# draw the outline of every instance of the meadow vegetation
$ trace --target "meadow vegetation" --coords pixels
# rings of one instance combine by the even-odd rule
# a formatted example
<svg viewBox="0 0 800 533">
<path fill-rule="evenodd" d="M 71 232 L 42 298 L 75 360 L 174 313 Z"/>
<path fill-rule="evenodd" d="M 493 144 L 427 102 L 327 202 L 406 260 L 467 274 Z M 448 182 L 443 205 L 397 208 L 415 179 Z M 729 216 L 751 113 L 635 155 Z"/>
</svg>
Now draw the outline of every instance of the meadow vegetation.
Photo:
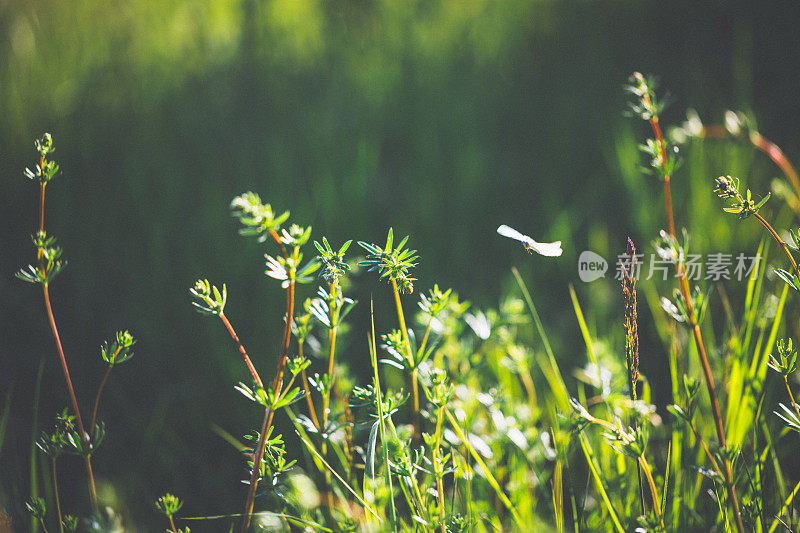
<svg viewBox="0 0 800 533">
<path fill-rule="evenodd" d="M 598 310 L 582 305 L 578 290 L 569 285 L 572 313 L 563 317 L 536 306 L 533 295 L 548 291 L 548 281 L 535 275 L 527 280 L 513 267 L 514 288 L 492 309 L 478 309 L 453 290 L 414 276 L 423 252 L 412 249 L 413 237 L 398 238 L 390 227 L 382 242 L 333 242 L 249 191 L 233 199 L 229 207 L 240 224 L 239 234 L 263 246 L 265 273 L 285 293 L 283 302 L 269 302 L 265 319 L 282 324 L 282 334 L 271 342 L 278 366 L 265 369 L 262 357 L 246 348 L 256 331 L 238 332 L 227 311 L 236 307 L 222 281 L 199 279 L 188 289 L 192 304 L 230 344 L 229 357 L 240 358 L 248 381 L 235 384 L 244 401 L 256 404 L 261 414 L 240 437 L 218 426 L 214 429 L 241 457 L 241 486 L 219 487 L 225 491 L 242 492 L 241 507 L 222 514 L 188 515 L 181 510 L 192 493 L 152 497 L 167 530 L 426 531 L 456 532 L 477 531 L 794 531 L 799 522 L 794 499 L 800 487 L 795 455 L 800 419 L 796 397 L 796 292 L 800 291 L 800 273 L 795 256 L 800 243 L 800 231 L 781 222 L 800 213 L 800 181 L 790 161 L 741 114 L 729 112 L 723 125 L 704 125 L 691 112 L 686 123 L 668 130 L 661 122 L 662 104 L 652 79 L 635 72 L 629 80 L 630 112 L 650 129 L 640 145 L 644 169 L 654 176 L 637 185 L 651 198 L 646 209 L 663 213 L 660 231 L 639 244 L 629 239 L 618 263 L 620 324 L 598 332 L 590 319 Z M 39 287 L 50 331 L 30 331 L 30 335 L 52 335 L 68 402 L 32 443 L 46 469 L 30 469 L 37 488 L 25 502 L 31 527 L 49 531 L 115 531 L 124 528 L 121 516 L 98 496 L 92 464 L 106 433 L 101 400 L 113 368 L 133 358 L 134 336 L 121 330 L 99 347 L 100 372 L 91 411 L 86 410 L 88 391 L 74 389 L 68 356 L 61 343 L 49 287 L 67 264 L 45 221 L 47 185 L 59 176 L 52 137 L 45 133 L 35 144 L 39 160 L 24 173 L 39 189 L 34 261 L 16 275 Z M 711 138 L 750 145 L 773 161 L 784 175 L 767 187 L 760 176 L 707 176 L 704 188 L 690 192 L 716 200 L 715 211 L 701 216 L 761 228 L 764 237 L 752 254 L 759 258 L 740 283 L 692 277 L 693 235 L 673 209 L 690 201 L 673 195 L 673 182 L 682 178 L 682 145 Z M 565 323 L 582 339 L 586 357 L 566 359 L 554 350 L 545 323 Z M 503 225 L 497 232 L 521 241 L 535 267 L 561 254 L 560 243 L 540 243 Z M 643 258 L 652 251 L 671 270 L 661 283 L 640 281 Z M 353 277 L 374 275 L 382 282 L 367 301 L 355 301 L 350 291 Z M 85 492 L 87 513 L 61 508 L 62 492 Z M 661 357 L 669 375 L 648 376 L 641 362 Z M 362 330 L 347 321 L 356 306 L 368 309 L 369 326 Z M 78 457 L 85 466 L 82 475 L 59 476 L 59 466 Z M 8 428 L 8 398 L 0 417 L 0 445 Z M 653 331 L 661 346 L 639 340 L 642 330 Z M 350 367 L 369 367 L 364 382 Z M 376 320 L 376 309 L 390 309 L 390 316 Z M 394 323 L 382 332 L 375 324 Z"/>
</svg>

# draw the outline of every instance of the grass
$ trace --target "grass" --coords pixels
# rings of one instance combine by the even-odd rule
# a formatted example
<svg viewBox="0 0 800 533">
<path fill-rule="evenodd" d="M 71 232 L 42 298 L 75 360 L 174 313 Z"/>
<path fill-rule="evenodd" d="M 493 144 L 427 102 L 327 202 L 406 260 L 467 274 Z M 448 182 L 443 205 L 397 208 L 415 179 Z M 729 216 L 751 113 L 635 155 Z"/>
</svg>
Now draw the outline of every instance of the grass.
<svg viewBox="0 0 800 533">
<path fill-rule="evenodd" d="M 233 339 L 232 357 L 240 357 L 251 383 L 238 383 L 237 390 L 263 410 L 262 421 L 240 440 L 219 424 L 212 428 L 241 456 L 245 486 L 241 512 L 186 517 L 181 497 L 168 493 L 155 500 L 170 532 L 186 531 L 194 524 L 212 522 L 217 530 L 292 529 L 328 531 L 631 531 L 792 531 L 799 520 L 793 501 L 800 487 L 792 456 L 800 430 L 796 393 L 797 350 L 790 338 L 800 281 L 794 250 L 800 246 L 800 232 L 777 230 L 769 194 L 755 196 L 734 177 L 708 178 L 704 194 L 721 197 L 715 217 L 728 217 L 727 224 L 759 224 L 765 236 L 755 253 L 763 259 L 740 284 L 702 280 L 693 288 L 691 232 L 681 231 L 674 207 L 688 203 L 672 196 L 680 161 L 659 119 L 662 108 L 651 80 L 636 72 L 631 79 L 632 111 L 646 122 L 653 136 L 641 145 L 661 189 L 664 230 L 651 236 L 654 250 L 673 275 L 659 284 L 636 279 L 638 253 L 630 238 L 621 262 L 618 315 L 625 320 L 601 333 L 591 324 L 597 309 L 582 306 L 580 292 L 569 286 L 573 317 L 538 310 L 533 295 L 547 290 L 547 279 L 525 280 L 516 268 L 510 269 L 517 286 L 493 309 L 476 309 L 456 293 L 413 277 L 420 255 L 389 229 L 384 244 L 347 241 L 337 247 L 298 224 L 250 191 L 232 200 L 231 209 L 241 224 L 240 234 L 265 245 L 266 275 L 285 290 L 285 301 L 267 316 L 283 324 L 283 335 L 273 343 L 278 366 L 268 375 L 258 371 L 259 357 L 247 350 L 226 311 L 228 289 L 201 278 L 189 290 L 197 311 L 221 322 L 220 333 Z M 98 416 L 101 394 L 113 368 L 131 358 L 134 339 L 126 330 L 101 346 L 101 361 L 105 366 L 86 430 L 47 288 L 64 266 L 60 249 L 44 230 L 45 186 L 59 171 L 50 158 L 52 140 L 47 134 L 37 142 L 40 163 L 27 175 L 41 187 L 35 263 L 19 272 L 19 278 L 40 285 L 71 407 L 58 415 L 52 431 L 38 438 L 31 457 L 30 529 L 99 530 L 119 520 L 110 510 L 101 515 L 91 462 L 106 428 Z M 795 214 L 797 174 L 783 153 L 739 118 L 724 131 L 715 126 L 685 127 L 672 133 L 702 137 L 744 136 L 785 172 L 784 209 Z M 386 318 L 395 328 L 378 334 L 372 300 L 368 331 L 358 331 L 346 319 L 357 303 L 348 295 L 354 278 L 365 268 L 384 282 L 372 297 L 394 308 Z M 57 466 L 63 455 L 81 455 L 86 467 L 86 493 L 95 511 L 81 521 L 63 514 L 59 490 L 76 490 L 82 480 L 59 481 Z M 546 325 L 567 321 L 585 345 L 587 356 L 576 365 L 553 348 Z M 536 264 L 561 254 L 561 243 L 540 243 L 503 225 L 500 234 L 518 240 Z M 646 375 L 641 362 L 666 356 L 669 397 L 654 397 L 654 384 L 667 378 Z M 351 379 L 346 365 L 368 364 L 370 379 L 361 385 Z M 0 418 L 0 452 L 7 428 L 9 391 Z M 278 431 L 289 424 L 301 446 L 291 446 Z M 768 267 L 769 239 L 777 243 L 776 268 Z M 38 489 L 41 476 L 51 488 L 42 499 Z M 639 336 L 651 330 L 660 345 Z M 648 307 L 640 310 L 638 293 Z"/>
</svg>

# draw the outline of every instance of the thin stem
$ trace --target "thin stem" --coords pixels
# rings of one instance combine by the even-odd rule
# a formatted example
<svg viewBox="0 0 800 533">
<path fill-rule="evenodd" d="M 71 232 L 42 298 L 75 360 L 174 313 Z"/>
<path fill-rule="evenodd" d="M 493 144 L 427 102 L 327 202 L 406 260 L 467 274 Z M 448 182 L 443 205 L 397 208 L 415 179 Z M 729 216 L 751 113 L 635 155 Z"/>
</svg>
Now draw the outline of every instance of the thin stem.
<svg viewBox="0 0 800 533">
<path fill-rule="evenodd" d="M 39 232 L 42 233 L 44 232 L 44 214 L 45 196 L 46 184 L 42 183 L 40 186 L 39 211 Z M 42 250 L 40 248 L 38 259 L 41 259 Z"/>
<path fill-rule="evenodd" d="M 796 495 L 800 489 L 800 482 L 798 482 L 792 491 L 785 500 L 784 503 L 779 512 L 775 517 L 769 528 L 768 533 L 773 533 L 778 526 L 779 522 L 779 517 L 789 510 Z"/>
<path fill-rule="evenodd" d="M 49 294 L 49 288 L 47 283 L 42 283 L 44 300 L 49 322 L 59 355 L 59 359 L 65 379 L 81 435 L 84 440 L 88 441 L 88 436 L 85 432 L 77 401 L 72 383 L 67 365 L 65 356 L 58 331 L 55 322 L 51 306 Z"/>
<path fill-rule="evenodd" d="M 622 272 L 622 280 L 625 305 L 625 320 L 624 327 L 626 338 L 625 342 L 627 374 L 629 390 L 629 399 L 634 403 L 637 399 L 637 392 L 636 388 L 639 359 L 638 334 L 635 280 L 632 272 L 628 274 L 628 265 Z M 639 501 L 642 514 L 646 512 L 644 489 L 641 468 L 637 465 L 637 476 L 639 491 Z M 638 426 L 638 420 L 634 417 L 629 421 L 635 430 Z M 636 254 L 632 242 L 629 238 L 629 254 Z M 630 257 L 630 269 L 633 270 L 635 263 L 635 255 Z"/>
<path fill-rule="evenodd" d="M 400 297 L 396 281 L 393 277 L 391 280 L 398 320 L 406 350 L 409 365 L 412 366 L 411 380 L 412 386 L 412 396 L 414 439 L 419 441 L 420 435 L 419 408 L 419 398 L 417 378 L 417 370 L 412 352 Z"/>
<path fill-rule="evenodd" d="M 670 180 L 670 176 L 666 172 L 663 174 L 664 194 L 665 208 L 669 232 L 672 237 L 676 234 L 672 204 Z M 654 114 L 649 121 L 654 132 L 659 149 L 661 162 L 665 165 L 667 161 L 666 145 L 660 125 L 658 116 Z M 650 98 L 646 94 L 642 97 L 646 102 L 650 103 Z"/>
<path fill-rule="evenodd" d="M 102 391 L 107 380 L 114 365 L 108 365 L 106 372 L 105 372 L 98 389 L 93 409 L 90 427 L 93 432 L 94 430 L 95 424 L 99 405 Z M 118 353 L 120 349 L 118 349 L 117 352 Z"/>
<path fill-rule="evenodd" d="M 237 346 L 239 351 L 242 355 L 245 362 L 256 384 L 261 388 L 263 388 L 263 383 L 251 360 L 228 319 L 223 312 L 219 312 L 219 316 L 228 331 L 229 334 Z"/>
<path fill-rule="evenodd" d="M 777 145 L 754 130 L 749 132 L 748 138 L 752 145 L 770 158 L 782 171 L 791 183 L 798 198 L 800 198 L 800 176 L 792 164 Z M 728 131 L 724 126 L 718 125 L 709 125 L 702 128 L 701 136 L 705 138 L 724 138 L 728 136 Z"/>
<path fill-rule="evenodd" d="M 44 213 L 45 201 L 46 183 L 40 183 L 39 208 L 39 233 L 44 235 Z M 39 262 L 39 267 L 42 272 L 44 272 L 44 251 L 42 248 L 38 248 L 37 253 L 37 259 Z M 43 168 L 44 162 L 44 155 L 40 159 L 40 168 Z"/>
<path fill-rule="evenodd" d="M 418 381 L 418 375 L 416 367 L 412 372 L 411 376 L 412 398 L 413 402 L 414 418 L 414 424 L 415 438 L 419 438 L 420 427 L 419 416 L 420 404 L 419 404 Z"/>
<path fill-rule="evenodd" d="M 444 492 L 443 483 L 443 471 L 441 462 L 440 449 L 442 432 L 443 412 L 443 407 L 437 408 L 437 419 L 434 445 L 432 450 L 433 456 L 433 464 L 436 478 L 439 514 L 441 533 L 446 533 Z"/>
<path fill-rule="evenodd" d="M 551 482 L 553 509 L 554 507 L 554 518 L 557 533 L 564 533 L 563 504 L 563 462 L 558 458 L 555 463 L 552 481 Z"/>
<path fill-rule="evenodd" d="M 688 279 L 682 265 L 678 263 L 676 267 L 681 295 L 685 303 L 694 340 L 701 360 L 705 381 L 711 404 L 717 434 L 720 445 L 723 449 L 727 448 L 725 432 L 713 377 L 701 332 L 694 313 Z M 741 517 L 741 513 L 733 479 L 730 463 L 726 457 L 723 471 L 727 492 L 734 508 L 737 530 L 741 533 L 745 531 Z M 663 176 L 666 215 L 669 233 L 672 238 L 676 238 L 670 186 L 670 176 L 664 171 Z M 666 165 L 667 160 L 666 145 L 657 115 L 650 116 L 649 122 L 655 135 L 660 152 L 660 157 L 662 164 Z M 649 105 L 651 101 L 648 95 L 644 94 L 642 98 L 645 103 Z"/>
<path fill-rule="evenodd" d="M 799 419 L 800 417 L 800 409 L 798 409 L 798 406 L 792 393 L 788 382 L 788 377 L 784 375 L 784 380 L 789 397 L 797 415 Z"/>
<path fill-rule="evenodd" d="M 617 513 L 614 509 L 594 461 L 594 455 L 589 445 L 588 439 L 582 431 L 579 435 L 579 440 L 596 487 L 604 502 L 607 510 L 618 533 L 625 533 L 625 529 L 623 528 L 619 519 Z"/>
<path fill-rule="evenodd" d="M 99 514 L 99 508 L 96 488 L 95 481 L 93 474 L 92 466 L 91 461 L 91 454 L 86 454 L 85 459 L 86 467 L 89 475 L 90 493 L 94 508 L 96 514 Z"/>
<path fill-rule="evenodd" d="M 280 392 L 284 370 L 287 358 L 288 350 L 291 338 L 291 324 L 293 320 L 293 316 L 295 301 L 295 279 L 294 277 L 295 271 L 293 266 L 290 275 L 290 284 L 288 288 L 286 318 L 282 348 L 277 371 L 273 385 L 276 395 Z M 299 248 L 295 247 L 293 255 L 293 264 L 296 264 L 299 252 Z"/>
<path fill-rule="evenodd" d="M 336 293 L 338 284 L 335 280 L 330 284 L 329 291 L 329 295 L 332 299 L 329 303 L 329 315 L 331 323 L 331 327 L 329 330 L 329 342 L 328 365 L 327 370 L 328 382 L 323 399 L 322 428 L 328 427 L 328 419 L 330 412 L 330 397 L 333 387 L 333 382 L 334 358 L 337 334 L 337 330 L 338 314 L 335 309 L 336 303 Z M 325 494 L 327 509 L 332 512 L 334 505 L 332 479 L 330 473 L 326 470 L 324 474 L 325 481 L 328 488 Z M 321 445 L 322 455 L 327 457 L 327 440 L 323 440 Z"/>
<path fill-rule="evenodd" d="M 420 357 L 424 355 L 427 344 L 432 326 L 432 322 L 434 317 L 432 315 L 428 321 L 425 332 L 418 351 L 418 356 Z"/>
<path fill-rule="evenodd" d="M 311 419 L 317 429 L 321 427 L 319 422 L 311 395 L 311 394 L 306 371 L 304 368 L 301 373 L 302 382 L 308 408 Z M 300 342 L 298 347 L 299 357 L 304 357 L 303 350 L 304 343 Z"/>
<path fill-rule="evenodd" d="M 437 487 L 439 510 L 439 516 L 441 533 L 447 533 L 447 530 L 445 520 L 444 493 L 442 476 L 437 476 Z"/>
<path fill-rule="evenodd" d="M 50 298 L 48 284 L 45 280 L 42 284 L 44 302 L 52 334 L 54 338 L 59 355 L 59 359 L 67 386 L 68 391 L 73 407 L 81 438 L 87 445 L 92 437 L 85 431 L 73 386 L 70 376 L 63 348 L 53 314 Z M 86 462 L 93 505 L 96 512 L 99 511 L 94 478 L 91 466 L 90 455 L 86 455 Z M 46 183 L 41 183 L 40 190 L 39 213 L 39 232 L 44 233 L 44 214 Z M 38 254 L 39 266 L 40 270 L 44 272 L 44 260 L 43 251 L 40 247 Z M 40 168 L 44 168 L 44 158 L 43 154 L 40 159 Z"/>
<path fill-rule="evenodd" d="M 652 474 L 650 467 L 646 459 L 642 455 L 638 457 L 638 462 L 645 474 L 650 489 L 653 506 L 656 517 L 658 520 L 662 529 L 664 529 L 664 524 L 661 512 L 661 507 L 658 493 Z"/>
<path fill-rule="evenodd" d="M 715 421 L 715 427 L 721 448 L 727 448 L 724 430 L 712 374 L 699 326 L 692 312 L 688 297 L 688 289 L 686 287 L 684 299 L 687 304 L 687 312 L 692 323 L 692 331 L 700 356 L 708 392 L 712 406 L 712 411 Z M 725 457 L 723 461 L 723 474 L 727 491 L 734 509 L 734 514 L 738 532 L 745 533 L 735 487 L 733 483 L 733 476 L 729 460 Z M 681 279 L 688 286 L 684 273 Z"/>
<path fill-rule="evenodd" d="M 56 458 L 52 456 L 51 461 L 52 468 L 53 488 L 56 505 L 57 513 L 57 519 L 60 533 L 63 533 L 64 531 L 62 520 L 62 514 L 58 486 Z"/>
<path fill-rule="evenodd" d="M 688 423 L 688 424 L 698 442 L 699 442 L 706 455 L 717 473 L 722 474 L 722 470 L 707 445 L 705 441 L 691 422 Z"/>
<path fill-rule="evenodd" d="M 90 435 L 85 431 L 67 365 L 65 356 L 53 315 L 50 301 L 48 283 L 42 283 L 45 305 L 52 333 L 55 340 L 59 355 L 59 359 L 72 403 L 81 436 L 85 443 L 89 443 L 90 439 Z M 87 470 L 89 479 L 92 502 L 96 512 L 99 510 L 95 486 L 95 482 L 91 466 L 90 458 L 87 454 L 86 459 Z"/>
<path fill-rule="evenodd" d="M 284 258 L 288 258 L 287 254 L 286 249 L 278 234 L 276 230 L 269 230 L 270 235 L 278 246 L 280 247 L 281 253 Z"/>
<path fill-rule="evenodd" d="M 791 163 L 778 146 L 761 135 L 756 131 L 752 131 L 749 136 L 751 143 L 769 157 L 776 165 L 780 167 L 792 184 L 799 197 L 800 195 L 800 178 L 797 172 Z"/>
<path fill-rule="evenodd" d="M 455 417 L 445 408 L 444 412 L 457 435 L 474 459 L 484 472 L 487 480 L 492 487 L 503 504 L 510 512 L 517 526 L 524 529 L 521 519 L 514 505 L 505 494 L 491 471 L 471 444 L 459 425 Z"/>
<path fill-rule="evenodd" d="M 173 532 L 173 533 L 177 533 L 177 529 L 174 522 L 173 518 L 171 515 L 167 518 L 169 518 L 170 525 Z"/>
<path fill-rule="evenodd" d="M 304 369 L 301 374 L 302 382 L 310 417 L 316 428 L 320 430 L 320 423 L 318 419 L 311 395 L 309 384 L 307 376 L 306 370 Z"/>
<path fill-rule="evenodd" d="M 800 270 L 798 270 L 798 266 L 787 244 L 777 233 L 767 220 L 762 217 L 758 212 L 753 212 L 753 214 L 764 226 L 775 240 L 779 243 L 790 262 L 796 276 L 800 279 Z"/>
<path fill-rule="evenodd" d="M 409 477 L 413 491 L 413 501 L 419 516 L 423 516 L 425 513 L 425 508 L 421 494 L 422 494 L 417 480 L 413 473 L 414 471 L 412 464 L 405 449 L 402 449 L 401 458 L 407 471 L 410 473 L 407 477 Z M 390 418 L 387 418 L 387 422 L 392 433 L 392 435 L 395 441 L 399 441 L 399 437 L 396 428 Z"/>
<path fill-rule="evenodd" d="M 249 528 L 259 477 L 261 463 L 266 445 L 267 434 L 272 423 L 274 412 L 271 408 L 267 406 L 261 428 L 260 437 L 253 460 L 253 465 L 241 531 L 244 533 Z M 290 282 L 287 292 L 286 320 L 279 362 L 272 388 L 275 398 L 279 397 L 291 334 L 291 326 L 293 317 L 295 294 L 295 288 L 294 267 L 290 272 Z M 293 255 L 295 265 L 300 250 L 296 246 Z"/>
<path fill-rule="evenodd" d="M 375 340 L 374 309 L 374 304 L 371 297 L 370 302 L 371 334 L 368 334 L 368 341 L 370 352 L 371 364 L 373 368 L 373 385 L 376 393 L 377 407 L 379 423 L 379 429 L 384 458 L 386 478 L 389 489 L 389 494 L 393 529 L 397 532 L 397 522 L 393 487 L 384 422 L 383 403 L 383 398 L 381 390 L 377 358 L 377 350 Z M 401 487 L 406 494 L 406 492 L 401 483 Z"/>
<path fill-rule="evenodd" d="M 330 396 L 332 390 L 334 363 L 334 358 L 338 325 L 338 314 L 335 309 L 336 303 L 335 299 L 338 283 L 334 280 L 330 285 L 330 293 L 331 300 L 329 304 L 329 310 L 331 325 L 329 332 L 329 347 L 327 372 L 328 376 L 329 384 L 323 397 L 323 411 L 322 415 L 323 419 L 322 425 L 326 428 L 329 414 Z M 326 444 L 323 442 L 323 451 Z"/>
</svg>

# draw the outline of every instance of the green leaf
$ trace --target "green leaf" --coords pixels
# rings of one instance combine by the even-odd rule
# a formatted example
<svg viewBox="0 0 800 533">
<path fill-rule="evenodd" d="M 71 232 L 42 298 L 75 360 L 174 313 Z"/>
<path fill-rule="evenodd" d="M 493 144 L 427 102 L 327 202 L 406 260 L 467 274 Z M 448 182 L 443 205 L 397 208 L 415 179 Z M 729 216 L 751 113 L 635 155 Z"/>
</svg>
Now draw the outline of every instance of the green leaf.
<svg viewBox="0 0 800 533">
<path fill-rule="evenodd" d="M 691 416 L 681 407 L 677 405 L 671 405 L 666 408 L 675 416 L 687 422 L 691 422 Z"/>
<path fill-rule="evenodd" d="M 405 365 L 404 365 L 399 362 L 395 360 L 389 359 L 381 359 L 380 361 L 381 363 L 390 365 L 401 370 L 405 370 L 406 369 Z"/>
<path fill-rule="evenodd" d="M 775 269 L 775 273 L 786 283 L 795 290 L 800 291 L 800 280 L 792 273 L 786 270 L 782 269 Z"/>
<path fill-rule="evenodd" d="M 783 411 L 783 413 L 777 411 L 773 411 L 776 415 L 786 423 L 787 428 L 795 431 L 800 432 L 800 420 L 797 416 L 795 412 L 784 404 L 779 402 L 779 406 Z"/>
<path fill-rule="evenodd" d="M 393 228 L 390 227 L 388 231 L 387 239 L 384 251 L 385 253 L 389 253 L 392 249 L 393 245 Z"/>
<path fill-rule="evenodd" d="M 755 205 L 753 209 L 754 211 L 758 211 L 769 199 L 772 193 L 768 192 L 766 196 L 757 204 Z"/>
<path fill-rule="evenodd" d="M 367 476 L 373 480 L 375 479 L 375 467 L 374 469 L 376 444 L 380 421 L 376 421 L 372 426 L 370 431 L 367 449 L 366 448 L 365 467 L 365 476 Z"/>
<path fill-rule="evenodd" d="M 295 387 L 287 392 L 273 405 L 273 409 L 275 410 L 291 405 L 299 400 L 304 397 L 304 392 L 299 389 L 299 387 Z"/>
<path fill-rule="evenodd" d="M 340 312 L 339 321 L 342 321 L 352 310 L 358 302 L 355 300 L 345 299 L 346 303 L 347 302 Z"/>
</svg>

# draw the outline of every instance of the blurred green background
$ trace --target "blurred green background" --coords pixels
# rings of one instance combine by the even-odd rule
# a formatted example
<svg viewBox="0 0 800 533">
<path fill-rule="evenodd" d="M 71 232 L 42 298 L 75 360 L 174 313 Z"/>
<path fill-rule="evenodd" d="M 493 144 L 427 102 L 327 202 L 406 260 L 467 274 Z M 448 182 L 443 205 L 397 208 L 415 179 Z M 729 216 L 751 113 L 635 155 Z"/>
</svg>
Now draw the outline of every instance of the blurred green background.
<svg viewBox="0 0 800 533">
<path fill-rule="evenodd" d="M 29 236 L 35 230 L 37 189 L 21 172 L 36 162 L 32 141 L 45 130 L 53 133 L 62 174 L 48 188 L 47 229 L 58 237 L 70 264 L 52 288 L 54 307 L 81 404 L 88 405 L 103 371 L 97 347 L 117 329 L 130 329 L 138 339 L 135 359 L 112 373 L 100 414 L 110 431 L 94 462 L 103 495 L 143 532 L 160 526 L 151 502 L 168 489 L 186 499 L 185 515 L 239 512 L 244 496 L 244 464 L 237 452 L 209 429 L 213 423 L 238 436 L 257 426 L 261 413 L 232 389 L 247 373 L 219 323 L 193 313 L 188 289 L 199 276 L 228 285 L 228 314 L 263 374 L 273 369 L 281 323 L 281 290 L 263 275 L 263 245 L 239 238 L 227 204 L 248 189 L 337 244 L 349 238 L 379 242 L 390 225 L 421 252 L 417 287 L 450 286 L 477 306 L 494 306 L 510 286 L 509 267 L 516 264 L 525 275 L 565 360 L 582 358 L 566 285 L 573 281 L 598 329 L 621 328 L 616 282 L 608 278 L 588 286 L 577 281 L 577 255 L 588 247 L 611 258 L 622 252 L 626 234 L 646 248 L 663 223 L 659 184 L 639 172 L 636 145 L 648 130 L 625 115 L 624 83 L 633 70 L 657 74 L 673 96 L 664 120 L 681 123 L 689 106 L 710 122 L 719 122 L 726 108 L 741 109 L 758 119 L 760 131 L 783 147 L 790 160 L 800 160 L 797 30 L 800 12 L 794 2 L 511 1 L 280 0 L 118 2 L 0 1 L 0 292 L 4 301 L 0 323 L 0 396 L 11 399 L 10 430 L 0 452 L 0 504 L 17 514 L 28 494 L 30 445 L 36 415 L 40 430 L 67 401 L 38 290 L 13 278 L 13 272 L 34 259 Z M 709 182 L 722 172 L 761 176 L 751 187 L 764 191 L 779 171 L 753 149 L 726 142 L 687 147 L 687 162 L 673 184 L 678 222 L 696 229 L 700 249 L 753 252 L 759 228 L 718 220 Z M 494 232 L 504 222 L 540 240 L 564 240 L 565 255 L 556 262 L 534 259 Z M 371 276 L 359 276 L 352 291 L 362 302 L 389 295 Z M 342 347 L 342 358 L 355 366 L 367 356 L 364 339 L 352 337 Z M 40 362 L 45 362 L 39 413 L 33 413 L 34 385 Z M 65 508 L 85 513 L 86 496 L 66 493 Z M 82 467 L 64 460 L 63 475 L 81 480 Z M 394 327 L 391 314 L 379 315 L 379 326 Z M 363 324 L 367 316 L 363 303 L 353 320 Z M 642 362 L 656 373 L 663 362 Z"/>
</svg>

